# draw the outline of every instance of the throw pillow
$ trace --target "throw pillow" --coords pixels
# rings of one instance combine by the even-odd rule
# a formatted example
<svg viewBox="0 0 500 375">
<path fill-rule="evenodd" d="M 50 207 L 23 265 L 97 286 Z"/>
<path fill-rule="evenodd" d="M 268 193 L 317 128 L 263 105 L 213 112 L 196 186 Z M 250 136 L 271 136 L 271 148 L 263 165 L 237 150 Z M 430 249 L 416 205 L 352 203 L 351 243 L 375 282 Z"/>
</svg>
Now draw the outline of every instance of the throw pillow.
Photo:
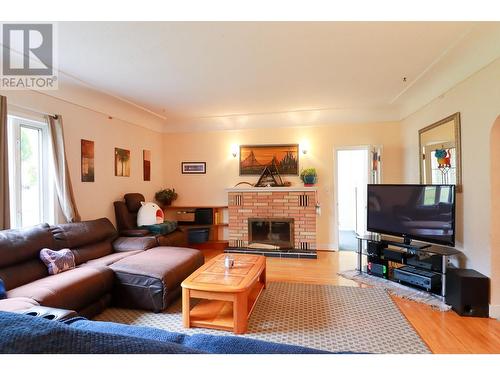
<svg viewBox="0 0 500 375">
<path fill-rule="evenodd" d="M 44 262 L 48 269 L 48 274 L 53 275 L 75 268 L 75 259 L 74 255 L 70 249 L 64 249 L 57 251 L 45 248 L 40 251 L 40 259 Z"/>
<path fill-rule="evenodd" d="M 5 285 L 2 279 L 0 279 L 0 300 L 3 299 L 7 298 L 6 289 L 5 290 Z"/>
</svg>

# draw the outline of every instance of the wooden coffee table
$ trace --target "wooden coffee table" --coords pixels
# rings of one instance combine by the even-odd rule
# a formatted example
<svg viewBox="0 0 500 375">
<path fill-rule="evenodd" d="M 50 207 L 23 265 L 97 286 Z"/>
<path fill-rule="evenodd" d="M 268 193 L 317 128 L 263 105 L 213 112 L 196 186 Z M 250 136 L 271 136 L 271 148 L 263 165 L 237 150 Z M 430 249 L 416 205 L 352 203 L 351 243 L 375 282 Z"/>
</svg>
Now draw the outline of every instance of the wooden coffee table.
<svg viewBox="0 0 500 375">
<path fill-rule="evenodd" d="M 266 261 L 264 256 L 257 255 L 235 254 L 230 255 L 234 260 L 234 268 L 225 269 L 224 262 L 225 254 L 221 254 L 202 266 L 182 282 L 182 299 L 183 323 L 185 327 L 197 327 L 230 330 L 238 334 L 247 332 L 248 319 L 254 307 L 261 292 L 266 287 Z M 191 309 L 190 306 L 191 298 L 204 299 Z"/>
</svg>

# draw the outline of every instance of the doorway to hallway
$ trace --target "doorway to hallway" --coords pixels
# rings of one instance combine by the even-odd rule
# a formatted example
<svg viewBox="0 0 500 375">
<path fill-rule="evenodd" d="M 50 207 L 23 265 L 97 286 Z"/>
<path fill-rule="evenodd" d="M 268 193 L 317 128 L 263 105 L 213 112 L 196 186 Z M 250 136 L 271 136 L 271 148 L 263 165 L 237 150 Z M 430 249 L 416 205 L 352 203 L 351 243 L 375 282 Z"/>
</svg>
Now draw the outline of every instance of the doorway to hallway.
<svg viewBox="0 0 500 375">
<path fill-rule="evenodd" d="M 370 146 L 361 146 L 357 147 L 344 148 L 336 150 L 336 165 L 337 177 L 336 190 L 338 237 L 338 246 L 339 250 L 357 250 L 357 245 L 356 235 L 366 233 L 366 188 L 370 180 L 371 166 L 371 158 L 372 154 Z"/>
</svg>

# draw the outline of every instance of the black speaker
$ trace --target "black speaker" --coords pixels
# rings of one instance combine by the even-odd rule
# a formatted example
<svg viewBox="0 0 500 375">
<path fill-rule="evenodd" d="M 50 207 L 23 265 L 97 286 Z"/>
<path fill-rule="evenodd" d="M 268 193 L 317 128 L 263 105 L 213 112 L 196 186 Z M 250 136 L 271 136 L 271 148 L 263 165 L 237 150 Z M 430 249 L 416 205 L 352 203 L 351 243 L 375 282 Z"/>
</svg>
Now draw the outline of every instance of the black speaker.
<svg viewBox="0 0 500 375">
<path fill-rule="evenodd" d="M 489 317 L 489 304 L 490 282 L 489 278 L 474 270 L 470 269 L 447 269 L 446 278 L 446 303 L 452 306 L 452 309 L 462 316 Z"/>
</svg>

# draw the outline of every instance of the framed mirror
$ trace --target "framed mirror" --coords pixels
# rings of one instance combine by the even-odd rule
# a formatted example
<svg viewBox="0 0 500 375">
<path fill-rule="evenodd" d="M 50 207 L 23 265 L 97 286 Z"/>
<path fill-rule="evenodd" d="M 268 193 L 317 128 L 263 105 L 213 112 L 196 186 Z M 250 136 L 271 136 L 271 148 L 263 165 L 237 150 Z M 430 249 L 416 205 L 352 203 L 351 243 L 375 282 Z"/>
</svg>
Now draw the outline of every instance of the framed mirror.
<svg viewBox="0 0 500 375">
<path fill-rule="evenodd" d="M 419 130 L 419 142 L 420 180 L 421 184 L 451 184 L 456 185 L 456 192 L 462 192 L 461 167 L 461 147 L 460 124 L 460 113 L 458 112 L 426 127 Z"/>
</svg>

